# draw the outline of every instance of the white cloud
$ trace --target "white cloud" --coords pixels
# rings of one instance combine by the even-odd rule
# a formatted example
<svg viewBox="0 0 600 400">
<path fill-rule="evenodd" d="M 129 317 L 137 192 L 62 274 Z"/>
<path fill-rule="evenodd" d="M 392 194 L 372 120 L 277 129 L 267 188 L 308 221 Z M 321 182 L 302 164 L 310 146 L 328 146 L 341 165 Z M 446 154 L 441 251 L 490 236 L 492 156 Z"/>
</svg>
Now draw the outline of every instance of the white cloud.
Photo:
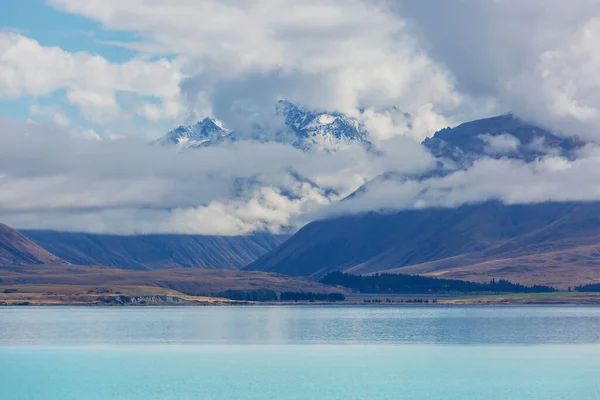
<svg viewBox="0 0 600 400">
<path fill-rule="evenodd" d="M 488 133 L 483 134 L 479 134 L 477 137 L 485 143 L 484 151 L 488 154 L 497 155 L 508 154 L 517 150 L 521 143 L 519 139 L 509 134 L 492 135 Z"/>
<path fill-rule="evenodd" d="M 88 121 L 95 123 L 100 123 L 109 122 L 119 117 L 121 110 L 121 108 L 118 103 L 114 92 L 106 92 L 75 90 L 70 90 L 66 96 L 67 102 L 78 107 L 82 112 Z"/>
<path fill-rule="evenodd" d="M 377 143 L 391 138 L 398 135 L 411 137 L 419 142 L 423 141 L 426 137 L 430 137 L 437 131 L 451 125 L 451 122 L 440 114 L 435 112 L 431 103 L 427 103 L 414 107 L 410 107 L 406 110 L 402 110 L 395 107 L 378 110 L 372 107 L 368 108 L 361 113 L 360 118 L 368 131 L 371 139 Z"/>
<path fill-rule="evenodd" d="M 533 0 L 522 2 L 465 0 L 438 2 L 434 13 L 425 2 L 409 1 L 347 0 L 263 1 L 48 0 L 55 8 L 99 21 L 105 28 L 132 32 L 137 39 L 128 43 L 111 43 L 139 51 L 139 57 L 120 64 L 96 55 L 40 45 L 36 40 L 14 33 L 0 32 L 0 97 L 44 96 L 62 88 L 68 102 L 79 108 L 95 129 L 75 127 L 89 137 L 120 138 L 135 127 L 136 116 L 152 121 L 193 119 L 211 114 L 232 129 L 244 131 L 256 124 L 276 129 L 272 104 L 282 97 L 314 108 L 345 112 L 364 122 L 384 154 L 378 158 L 355 149 L 334 155 L 306 154 L 282 145 L 245 143 L 178 154 L 165 149 L 149 148 L 131 140 L 107 141 L 71 141 L 28 134 L 19 139 L 0 131 L 0 216 L 17 225 L 114 232 L 172 232 L 237 234 L 259 229 L 277 230 L 298 223 L 320 207 L 346 195 L 372 177 L 391 170 L 407 173 L 425 170 L 433 161 L 415 142 L 443 127 L 490 113 L 509 110 L 550 127 L 597 140 L 600 123 L 600 3 L 593 0 Z M 509 160 L 480 160 L 469 169 L 438 179 L 373 182 L 364 195 L 326 209 L 324 213 L 455 205 L 495 198 L 508 202 L 599 199 L 597 149 L 586 147 L 577 162 L 551 157 L 526 164 Z M 508 154 L 518 146 L 518 140 L 510 135 L 482 135 L 488 154 Z M 60 125 L 68 122 L 57 113 L 39 110 Z M 317 185 L 293 179 L 290 171 L 297 172 Z M 540 139 L 528 145 L 542 150 L 550 147 Z"/>
<path fill-rule="evenodd" d="M 82 138 L 98 139 L 99 135 L 91 129 L 78 138 L 59 131 L 53 131 L 42 125 L 15 126 L 3 123 L 0 133 L 0 220 L 19 228 L 45 228 L 120 233 L 176 232 L 235 235 L 257 230 L 277 231 L 305 222 L 304 215 L 314 209 L 344 197 L 368 180 L 390 168 L 402 172 L 414 172 L 426 169 L 432 163 L 429 154 L 415 142 L 407 138 L 397 137 L 383 156 L 377 157 L 358 146 L 336 153 L 306 153 L 287 145 L 241 141 L 227 146 L 192 150 L 179 153 L 176 149 L 149 145 L 142 141 L 128 139 L 116 140 L 86 140 Z"/>
<path fill-rule="evenodd" d="M 41 96 L 50 94 L 60 89 L 67 89 L 67 101 L 77 106 L 91 122 L 107 122 L 115 119 L 123 112 L 116 99 L 117 93 L 129 93 L 139 97 L 152 96 L 168 104 L 167 108 L 173 110 L 173 104 L 179 101 L 179 84 L 182 78 L 179 63 L 165 60 L 151 61 L 136 58 L 124 63 L 114 63 L 100 56 L 84 52 L 70 53 L 58 47 L 41 46 L 36 40 L 14 33 L 0 33 L 0 97 L 12 99 L 25 96 Z M 65 118 L 57 117 L 56 123 L 66 122 Z M 165 116 L 172 117 L 177 113 L 172 111 Z"/>
<path fill-rule="evenodd" d="M 165 100 L 158 104 L 141 101 L 136 106 L 136 114 L 140 116 L 144 117 L 153 122 L 164 120 L 176 120 L 185 114 L 185 109 L 178 98 Z"/>
<path fill-rule="evenodd" d="M 466 0 L 439 2 L 434 13 L 426 2 L 406 1 L 398 2 L 398 11 L 411 22 L 412 31 L 428 44 L 428 52 L 433 59 L 445 64 L 456 78 L 458 88 L 472 97 L 492 97 L 504 111 L 511 111 L 549 127 L 598 141 L 600 137 L 597 127 L 600 122 L 600 54 L 597 44 L 600 39 L 600 3 L 595 0 L 575 0 L 567 2 L 559 0 L 532 0 L 520 2 Z"/>
<path fill-rule="evenodd" d="M 47 107 L 40 106 L 36 104 L 32 104 L 30 108 L 30 114 L 33 116 L 41 116 L 48 117 L 56 124 L 60 127 L 64 128 L 68 127 L 71 123 L 71 121 L 57 106 Z"/>
<path fill-rule="evenodd" d="M 67 116 L 60 112 L 55 112 L 52 116 L 54 122 L 60 126 L 62 127 L 66 127 L 70 125 L 70 120 Z"/>
<path fill-rule="evenodd" d="M 456 172 L 443 178 L 436 177 L 423 180 L 376 180 L 369 184 L 362 193 L 346 201 L 329 206 L 313 215 L 319 217 L 377 210 L 394 210 L 437 207 L 454 208 L 464 204 L 478 203 L 489 200 L 498 200 L 508 204 L 524 204 L 551 201 L 600 201 L 600 152 L 596 149 L 588 149 L 586 157 L 572 161 L 557 157 L 551 156 L 529 163 L 507 158 L 500 159 L 486 158 L 477 161 L 468 170 Z"/>
<path fill-rule="evenodd" d="M 92 129 L 87 129 L 83 132 L 82 136 L 85 138 L 95 140 L 102 140 L 101 136 L 94 130 Z"/>
<path fill-rule="evenodd" d="M 360 108 L 397 106 L 402 111 L 417 115 L 427 108 L 429 116 L 418 120 L 422 125 L 418 129 L 430 133 L 439 122 L 442 113 L 452 110 L 463 102 L 463 96 L 455 91 L 453 78 L 443 66 L 432 61 L 406 31 L 404 20 L 388 11 L 384 2 L 351 0 L 314 0 L 299 2 L 274 0 L 264 1 L 212 1 L 192 2 L 183 0 L 166 2 L 146 0 L 92 0 L 83 2 L 74 0 L 51 0 L 50 4 L 61 10 L 79 14 L 99 21 L 108 28 L 134 32 L 141 37 L 140 41 L 120 44 L 143 52 L 157 54 L 176 54 L 186 61 L 183 70 L 191 77 L 182 83 L 183 94 L 187 100 L 190 115 L 203 116 L 210 114 L 225 121 L 228 126 L 237 128 L 239 104 L 252 104 L 255 117 L 265 120 L 276 99 L 284 98 L 319 109 L 335 110 L 358 116 Z M 151 119 L 162 113 L 153 105 L 143 105 L 139 112 Z"/>
</svg>

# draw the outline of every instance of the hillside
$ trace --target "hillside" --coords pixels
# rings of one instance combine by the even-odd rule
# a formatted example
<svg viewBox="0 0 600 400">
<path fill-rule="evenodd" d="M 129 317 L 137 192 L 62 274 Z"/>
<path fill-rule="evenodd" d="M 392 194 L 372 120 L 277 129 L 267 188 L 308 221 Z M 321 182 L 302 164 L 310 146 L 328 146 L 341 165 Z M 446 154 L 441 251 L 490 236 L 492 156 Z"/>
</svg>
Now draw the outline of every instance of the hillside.
<svg viewBox="0 0 600 400">
<path fill-rule="evenodd" d="M 433 208 L 398 211 L 374 212 L 339 217 L 313 222 L 304 227 L 285 243 L 245 268 L 251 270 L 259 270 L 300 275 L 322 276 L 336 270 L 365 274 L 386 271 L 464 279 L 481 282 L 502 278 L 529 284 L 545 284 L 561 287 L 600 280 L 600 203 L 550 203 L 515 205 L 505 205 L 497 201 L 490 201 L 480 204 L 469 204 L 453 209 Z M 433 176 L 444 176 L 469 167 L 482 158 L 507 158 L 529 163 L 548 156 L 558 156 L 568 159 L 575 159 L 583 142 L 577 138 L 550 131 L 509 114 L 464 123 L 455 127 L 442 129 L 422 143 L 437 160 L 437 167 L 421 176 L 409 176 L 389 171 L 368 182 L 344 200 L 357 201 L 374 186 L 389 181 L 425 180 Z"/>
<path fill-rule="evenodd" d="M 42 248 L 17 231 L 5 225 L 0 223 L 0 266 L 7 265 L 41 264 L 50 263 L 62 263 L 64 261 Z"/>
<path fill-rule="evenodd" d="M 260 233 L 244 236 L 161 235 L 104 235 L 83 233 L 25 230 L 21 232 L 40 246 L 72 264 L 98 266 L 137 270 L 148 270 L 168 268 L 194 268 L 239 269 L 263 255 L 283 242 L 288 236 Z"/>
<path fill-rule="evenodd" d="M 598 243 L 565 248 L 561 248 L 561 242 L 555 242 L 557 249 L 540 249 L 529 254 L 518 256 L 503 254 L 488 259 L 476 253 L 464 255 L 385 271 L 391 273 L 399 272 L 444 278 L 485 282 L 491 277 L 498 277 L 526 284 L 541 284 L 553 286 L 560 289 L 572 288 L 582 282 L 587 284 L 600 282 L 600 237 L 595 237 Z"/>
<path fill-rule="evenodd" d="M 477 205 L 465 205 L 456 209 L 407 210 L 392 214 L 371 213 L 313 222 L 307 225 L 281 246 L 247 266 L 247 270 L 257 270 L 297 275 L 322 276 L 331 271 L 339 270 L 360 274 L 388 271 L 466 279 L 483 282 L 493 278 L 531 284 L 571 285 L 600 280 L 600 238 L 600 203 L 548 203 L 525 205 L 504 205 L 499 202 L 488 202 Z M 588 246 L 587 253 L 578 253 L 582 246 Z M 574 251 L 578 256 L 565 256 Z"/>
<path fill-rule="evenodd" d="M 259 272 L 182 268 L 151 271 L 138 271 L 60 264 L 58 265 L 43 265 L 11 267 L 0 267 L 0 284 L 4 286 L 10 286 L 19 290 L 19 286 L 26 285 L 46 285 L 51 291 L 51 286 L 59 286 L 108 288 L 118 286 L 131 286 L 168 289 L 195 296 L 226 291 L 242 291 L 269 290 L 282 292 L 339 293 L 340 289 L 322 284 L 313 279 L 305 277 L 295 277 Z"/>
</svg>

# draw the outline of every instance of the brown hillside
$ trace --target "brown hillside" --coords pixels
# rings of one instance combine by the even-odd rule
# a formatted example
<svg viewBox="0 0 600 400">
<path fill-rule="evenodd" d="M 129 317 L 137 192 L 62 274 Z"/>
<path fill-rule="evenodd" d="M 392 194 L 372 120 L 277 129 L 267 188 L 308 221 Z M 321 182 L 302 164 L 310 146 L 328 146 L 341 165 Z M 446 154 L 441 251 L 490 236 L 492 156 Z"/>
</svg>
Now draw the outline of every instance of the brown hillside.
<svg viewBox="0 0 600 400">
<path fill-rule="evenodd" d="M 64 263 L 64 261 L 45 250 L 24 236 L 18 231 L 0 223 L 0 266 L 9 265 L 43 264 L 52 263 Z"/>
<path fill-rule="evenodd" d="M 178 291 L 190 295 L 200 295 L 230 290 L 248 291 L 265 289 L 280 292 L 302 292 L 325 293 L 341 292 L 338 288 L 324 285 L 309 277 L 295 277 L 261 272 L 224 270 L 193 268 L 182 268 L 147 271 L 128 270 L 99 267 L 80 266 L 67 264 L 41 265 L 10 267 L 0 267 L 0 285 L 58 285 L 93 286 L 106 287 L 132 285 L 132 286 L 159 287 Z"/>
</svg>

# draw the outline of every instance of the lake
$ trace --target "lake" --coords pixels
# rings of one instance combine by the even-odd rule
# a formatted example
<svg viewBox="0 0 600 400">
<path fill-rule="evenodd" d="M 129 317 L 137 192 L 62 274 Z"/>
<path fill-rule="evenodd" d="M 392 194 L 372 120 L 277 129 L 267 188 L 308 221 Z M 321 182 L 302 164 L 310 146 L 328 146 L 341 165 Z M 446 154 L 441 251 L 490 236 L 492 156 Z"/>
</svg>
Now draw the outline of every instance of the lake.
<svg viewBox="0 0 600 400">
<path fill-rule="evenodd" d="M 40 308 L 0 308 L 0 400 L 76 400 L 289 399 L 489 399 L 600 399 L 600 307 L 503 307 L 277 306 L 245 307 L 147 307 L 115 308 L 72 307 Z"/>
</svg>

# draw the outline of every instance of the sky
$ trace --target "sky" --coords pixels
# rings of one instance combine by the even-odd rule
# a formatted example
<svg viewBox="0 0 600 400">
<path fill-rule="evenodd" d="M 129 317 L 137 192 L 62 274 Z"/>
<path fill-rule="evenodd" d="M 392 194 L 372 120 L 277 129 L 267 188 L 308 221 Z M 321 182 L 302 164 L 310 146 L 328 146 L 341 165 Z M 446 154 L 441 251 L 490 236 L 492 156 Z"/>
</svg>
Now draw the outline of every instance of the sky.
<svg viewBox="0 0 600 400">
<path fill-rule="evenodd" d="M 351 211 L 422 206 L 424 188 L 432 196 L 424 204 L 450 206 L 493 198 L 514 202 L 580 199 L 595 200 L 600 194 L 595 182 L 600 102 L 600 2 L 595 0 L 529 0 L 525 2 L 502 0 L 395 1 L 391 0 L 202 0 L 2 0 L 0 12 L 0 221 L 19 227 L 130 234 L 160 232 L 235 235 L 264 229 L 277 232 L 296 228 L 331 209 Z M 577 160 L 565 160 L 552 156 L 527 164 L 511 160 L 486 159 L 469 169 L 443 179 L 375 184 L 360 202 L 339 205 L 338 201 L 385 171 L 415 174 L 431 168 L 434 160 L 419 143 L 441 128 L 507 111 L 563 134 L 576 135 L 590 144 Z M 358 148 L 334 154 L 308 154 L 281 144 L 238 143 L 234 146 L 182 152 L 147 145 L 172 128 L 211 116 L 238 132 L 258 123 L 267 126 L 275 100 L 286 99 L 313 109 L 340 112 L 360 120 L 382 154 L 377 157 Z M 291 170 L 307 179 L 294 179 Z"/>
</svg>

